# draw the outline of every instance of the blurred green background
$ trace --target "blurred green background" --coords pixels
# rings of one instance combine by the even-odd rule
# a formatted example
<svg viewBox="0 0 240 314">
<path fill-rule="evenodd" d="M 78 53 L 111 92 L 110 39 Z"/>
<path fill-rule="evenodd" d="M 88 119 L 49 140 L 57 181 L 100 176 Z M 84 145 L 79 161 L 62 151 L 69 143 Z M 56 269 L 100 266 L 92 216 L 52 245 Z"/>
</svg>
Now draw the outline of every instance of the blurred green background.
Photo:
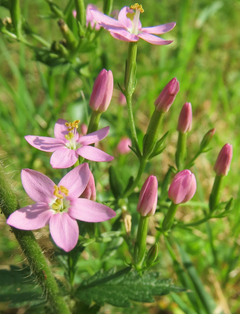
<svg viewBox="0 0 240 314">
<path fill-rule="evenodd" d="M 214 177 L 213 166 L 221 147 L 226 143 L 233 144 L 233 158 L 230 172 L 224 180 L 221 201 L 227 201 L 232 195 L 235 200 L 233 208 L 225 218 L 213 220 L 207 225 L 201 225 L 189 230 L 177 229 L 174 234 L 188 252 L 207 291 L 216 303 L 216 313 L 240 313 L 240 263 L 239 259 L 240 247 L 239 175 L 240 171 L 239 163 L 240 85 L 240 30 L 239 26 L 240 2 L 236 0 L 209 1 L 205 0 L 167 0 L 157 1 L 145 0 L 141 2 L 145 11 L 141 16 L 142 27 L 157 25 L 175 21 L 177 25 L 172 31 L 161 36 L 174 42 L 168 46 L 154 46 L 140 39 L 138 44 L 137 69 L 137 85 L 133 100 L 135 119 L 140 140 L 143 136 L 154 108 L 154 101 L 169 80 L 176 77 L 180 83 L 180 91 L 169 112 L 164 119 L 163 132 L 170 131 L 165 152 L 149 164 L 144 178 L 149 174 L 155 174 L 161 182 L 169 164 L 173 165 L 177 136 L 176 128 L 178 116 L 184 102 L 191 102 L 193 110 L 193 128 L 188 139 L 188 155 L 193 156 L 204 134 L 212 128 L 216 128 L 216 133 L 211 143 L 212 150 L 198 159 L 194 168 L 198 181 L 198 190 L 195 199 L 207 202 Z M 102 115 L 101 126 L 110 125 L 111 129 L 110 135 L 102 143 L 104 149 L 115 157 L 113 164 L 120 165 L 123 172 L 137 174 L 137 160 L 133 154 L 119 157 L 116 147 L 121 137 L 130 135 L 126 108 L 118 105 L 119 89 L 117 84 L 123 85 L 125 63 L 128 43 L 113 39 L 107 31 L 102 30 L 93 50 L 82 53 L 78 57 L 87 65 L 78 73 L 73 70 L 70 63 L 51 68 L 36 60 L 36 54 L 24 45 L 8 38 L 4 35 L 0 34 L 0 158 L 9 176 L 13 181 L 13 188 L 19 196 L 21 205 L 27 204 L 28 200 L 20 181 L 20 172 L 22 168 L 31 168 L 57 178 L 62 175 L 61 171 L 53 170 L 49 165 L 49 156 L 29 146 L 23 137 L 30 134 L 52 136 L 54 124 L 58 118 L 65 118 L 71 121 L 77 118 L 87 124 L 89 111 L 87 106 L 94 80 L 102 68 L 111 69 L 114 76 L 115 88 L 112 102 L 107 112 Z M 62 35 L 57 24 L 57 19 L 49 19 L 50 10 L 47 2 L 40 0 L 30 1 L 21 1 L 22 15 L 34 31 L 50 43 L 54 40 L 62 40 Z M 24 258 L 3 217 L 0 219 L 0 256 L 1 264 L 22 263 Z M 135 305 L 130 313 L 185 313 L 177 296 L 169 296 L 157 300 L 155 304 L 141 306 Z M 172 277 L 175 284 L 179 282 L 163 240 L 160 240 L 160 267 L 163 277 Z M 108 165 L 99 165 L 96 170 L 97 184 L 100 199 L 106 197 L 104 189 L 109 189 L 107 171 Z M 202 211 L 197 207 L 186 207 L 177 214 L 180 220 L 188 222 L 202 217 Z M 101 258 L 88 263 L 87 273 L 91 274 L 102 267 Z M 119 10 L 125 5 L 129 6 L 134 3 L 114 0 L 113 10 Z M 119 313 L 123 311 L 106 305 L 100 313 Z M 47 230 L 41 233 L 37 230 L 36 235 L 42 242 L 47 241 Z M 9 11 L 0 6 L 0 19 L 9 16 Z M 118 255 L 124 259 L 127 247 L 123 245 Z M 67 2 L 62 0 L 57 3 L 60 8 L 65 8 Z M 156 233 L 153 220 L 150 232 L 152 237 Z M 102 2 L 92 1 L 98 8 L 102 10 Z M 188 303 L 186 294 L 181 294 L 179 298 Z M 115 260 L 111 260 L 108 266 L 114 266 Z M 73 31 L 77 34 L 76 26 L 72 25 Z M 81 262 L 83 269 L 85 264 L 84 258 Z M 102 248 L 94 248 L 100 252 Z M 120 261 L 119 266 L 125 265 Z"/>
</svg>

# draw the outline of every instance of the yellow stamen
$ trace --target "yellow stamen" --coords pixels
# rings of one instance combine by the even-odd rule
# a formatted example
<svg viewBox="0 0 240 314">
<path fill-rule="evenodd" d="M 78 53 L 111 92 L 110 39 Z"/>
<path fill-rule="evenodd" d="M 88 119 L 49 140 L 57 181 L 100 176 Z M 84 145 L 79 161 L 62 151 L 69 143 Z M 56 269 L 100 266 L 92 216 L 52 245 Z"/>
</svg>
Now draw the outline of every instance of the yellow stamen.
<svg viewBox="0 0 240 314">
<path fill-rule="evenodd" d="M 139 5 L 138 3 L 133 4 L 135 5 L 131 5 L 130 9 L 137 10 L 141 11 L 139 12 L 142 13 L 144 12 L 143 6 L 142 8 L 142 5 Z"/>
<path fill-rule="evenodd" d="M 69 191 L 68 190 L 66 187 L 62 186 L 59 187 L 60 192 L 61 192 L 67 196 L 68 196 Z"/>
<path fill-rule="evenodd" d="M 74 136 L 75 135 L 71 132 L 68 133 L 70 134 L 66 134 L 65 137 L 67 140 L 71 140 Z"/>
<path fill-rule="evenodd" d="M 63 199 L 63 195 L 59 193 L 59 189 L 61 191 L 56 184 L 54 187 L 54 190 L 53 195 L 57 197 L 58 198 Z"/>
<path fill-rule="evenodd" d="M 130 19 L 132 20 L 130 21 L 133 21 L 135 14 L 133 11 L 132 13 L 130 12 L 126 14 L 126 17 Z"/>
<path fill-rule="evenodd" d="M 77 130 L 78 126 L 79 122 L 80 124 L 80 120 L 76 120 L 72 122 L 66 122 L 65 125 L 69 128 L 66 130 L 70 131 L 74 130 L 75 127 Z"/>
<path fill-rule="evenodd" d="M 51 207 L 53 208 L 51 209 L 58 210 L 61 208 L 62 204 L 62 200 L 58 198 L 52 205 Z"/>
</svg>

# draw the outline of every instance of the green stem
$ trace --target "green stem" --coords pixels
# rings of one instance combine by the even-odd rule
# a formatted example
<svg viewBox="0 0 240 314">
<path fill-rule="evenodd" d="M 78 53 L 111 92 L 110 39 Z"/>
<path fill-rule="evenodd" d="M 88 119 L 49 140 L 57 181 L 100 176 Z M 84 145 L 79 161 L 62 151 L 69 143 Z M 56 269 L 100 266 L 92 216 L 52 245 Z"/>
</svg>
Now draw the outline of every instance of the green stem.
<svg viewBox="0 0 240 314">
<path fill-rule="evenodd" d="M 140 162 L 139 168 L 137 176 L 130 187 L 128 188 L 130 189 L 126 190 L 122 197 L 122 198 L 126 198 L 127 197 L 133 192 L 139 181 L 145 168 L 147 161 L 146 159 L 142 158 L 141 157 Z"/>
<path fill-rule="evenodd" d="M 149 217 L 146 217 L 140 216 L 138 227 L 137 237 L 134 250 L 135 266 L 137 270 L 141 270 L 145 255 L 146 249 L 146 240 L 148 228 Z"/>
<path fill-rule="evenodd" d="M 76 19 L 78 23 L 79 22 L 84 29 L 85 29 L 86 25 L 86 14 L 84 2 L 83 0 L 75 0 L 75 5 L 77 13 Z"/>
<path fill-rule="evenodd" d="M 88 130 L 87 134 L 94 132 L 98 130 L 98 127 L 100 119 L 102 113 L 101 112 L 93 111 L 92 110 L 90 120 L 88 126 Z"/>
<path fill-rule="evenodd" d="M 12 22 L 16 33 L 16 36 L 19 38 L 23 37 L 22 36 L 21 29 L 22 25 L 21 16 L 20 4 L 20 0 L 10 0 L 10 10 Z"/>
<path fill-rule="evenodd" d="M 113 0 L 104 0 L 104 5 L 103 10 L 104 14 L 108 15 L 110 14 L 112 10 Z"/>
<path fill-rule="evenodd" d="M 178 205 L 173 203 L 174 202 L 172 202 L 164 219 L 162 224 L 162 228 L 164 232 L 169 230 L 171 227 L 173 223 L 175 214 L 176 214 L 177 209 Z"/>
<path fill-rule="evenodd" d="M 186 151 L 187 133 L 188 132 L 184 133 L 180 132 L 178 134 L 178 139 L 176 155 L 175 156 L 176 164 L 178 171 L 179 171 L 183 170 L 185 165 Z"/>
<path fill-rule="evenodd" d="M 209 202 L 209 206 L 210 212 L 212 212 L 214 211 L 216 207 L 219 202 L 219 194 L 222 180 L 223 176 L 216 175 L 212 190 L 210 195 Z"/>
<path fill-rule="evenodd" d="M 131 133 L 132 137 L 133 147 L 138 147 L 138 142 L 134 119 L 132 107 L 132 96 L 135 89 L 136 83 L 136 68 L 137 46 L 137 42 L 130 42 L 129 44 L 128 53 L 128 57 L 126 62 L 125 77 L 125 83 L 124 81 L 125 89 L 125 93 L 127 104 L 129 118 Z"/>
<path fill-rule="evenodd" d="M 153 113 L 150 121 L 148 127 L 146 134 L 144 138 L 143 149 L 143 156 L 146 158 L 151 154 L 155 146 L 159 133 L 160 124 L 161 124 L 163 116 L 163 112 L 155 109 L 154 113 Z"/>
<path fill-rule="evenodd" d="M 46 297 L 54 313 L 65 314 L 71 314 L 60 292 L 52 272 L 32 232 L 30 231 L 25 231 L 13 228 L 12 230 L 18 241 L 27 259 L 32 272 L 34 273 L 36 277 L 38 282 L 41 286 Z M 1 209 L 7 219 L 15 210 L 17 210 L 19 207 L 16 197 L 11 188 L 11 186 L 7 179 L 3 169 L 0 165 L 0 189 Z"/>
</svg>

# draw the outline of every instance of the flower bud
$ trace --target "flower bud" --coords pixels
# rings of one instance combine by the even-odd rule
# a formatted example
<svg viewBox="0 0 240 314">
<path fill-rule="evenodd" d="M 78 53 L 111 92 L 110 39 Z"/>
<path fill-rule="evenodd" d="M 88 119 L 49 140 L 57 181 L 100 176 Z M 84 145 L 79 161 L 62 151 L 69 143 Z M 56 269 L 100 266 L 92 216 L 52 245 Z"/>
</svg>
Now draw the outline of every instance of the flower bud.
<svg viewBox="0 0 240 314">
<path fill-rule="evenodd" d="M 81 195 L 81 196 L 79 197 L 84 198 L 94 201 L 96 200 L 96 194 L 95 183 L 93 175 L 91 171 L 90 172 L 89 180 L 85 189 Z"/>
<path fill-rule="evenodd" d="M 158 245 L 156 244 L 154 244 L 149 250 L 147 254 L 146 261 L 147 268 L 148 267 L 150 267 L 155 261 L 158 255 Z"/>
<path fill-rule="evenodd" d="M 145 182 L 140 192 L 139 201 L 137 206 L 137 210 L 143 217 L 147 216 L 151 216 L 155 214 L 157 202 L 158 188 L 158 182 L 156 177 L 152 175 L 148 177 L 148 178 Z"/>
<path fill-rule="evenodd" d="M 106 111 L 110 103 L 112 97 L 113 89 L 113 76 L 111 70 L 107 71 L 108 70 L 103 69 L 99 74 L 96 79 L 93 88 L 89 103 L 89 105 L 93 111 L 101 112 L 101 113 Z"/>
<path fill-rule="evenodd" d="M 120 92 L 118 100 L 118 104 L 121 106 L 125 106 L 126 104 L 126 99 L 125 95 L 121 92 Z"/>
<path fill-rule="evenodd" d="M 83 135 L 83 136 L 87 134 L 88 128 L 88 126 L 86 124 L 82 123 L 80 127 L 81 131 L 81 135 Z"/>
<path fill-rule="evenodd" d="M 154 104 L 156 106 L 156 110 L 158 111 L 167 112 L 175 99 L 176 96 L 179 90 L 179 83 L 176 78 L 173 78 L 164 88 L 156 100 Z"/>
<path fill-rule="evenodd" d="M 231 145 L 227 143 L 227 144 L 224 145 L 219 154 L 216 162 L 214 168 L 215 173 L 219 176 L 221 175 L 223 176 L 227 175 L 230 168 L 231 161 L 232 157 L 232 145 Z"/>
<path fill-rule="evenodd" d="M 187 170 L 183 170 L 178 173 L 174 178 L 172 184 L 171 184 L 168 192 L 168 196 L 174 204 L 186 203 L 188 201 L 193 197 L 196 191 L 196 179 L 194 175 L 191 171 Z"/>
<path fill-rule="evenodd" d="M 129 153 L 132 150 L 128 147 L 132 145 L 131 139 L 126 137 L 123 137 L 120 141 L 117 147 L 117 149 L 119 153 L 124 155 L 125 154 Z"/>
<path fill-rule="evenodd" d="M 191 103 L 185 103 L 180 113 L 179 117 L 177 130 L 180 132 L 185 133 L 191 130 L 192 124 L 192 110 Z"/>
<path fill-rule="evenodd" d="M 212 138 L 215 133 L 216 129 L 214 128 L 210 130 L 204 135 L 204 136 L 200 144 L 200 150 L 202 150 L 206 148 L 210 142 Z"/>
</svg>

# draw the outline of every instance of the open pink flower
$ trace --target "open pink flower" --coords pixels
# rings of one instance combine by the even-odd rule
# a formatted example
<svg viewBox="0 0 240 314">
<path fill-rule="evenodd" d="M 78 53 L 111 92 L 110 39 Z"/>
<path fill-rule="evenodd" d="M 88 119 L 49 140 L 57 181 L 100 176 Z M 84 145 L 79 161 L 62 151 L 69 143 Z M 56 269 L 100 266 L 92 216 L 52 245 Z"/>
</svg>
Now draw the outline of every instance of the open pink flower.
<svg viewBox="0 0 240 314">
<path fill-rule="evenodd" d="M 89 160 L 100 162 L 104 162 L 113 160 L 113 157 L 102 151 L 90 145 L 101 140 L 106 137 L 109 131 L 109 127 L 103 128 L 95 132 L 88 134 L 84 136 L 80 136 L 77 131 L 79 120 L 74 120 L 76 121 L 70 123 L 63 119 L 59 119 L 55 125 L 54 130 L 55 138 L 48 137 L 36 136 L 31 135 L 25 136 L 25 138 L 29 144 L 38 149 L 47 152 L 53 152 L 51 157 L 50 162 L 53 168 L 66 168 L 70 167 L 74 165 L 78 159 L 78 155 Z"/>
<path fill-rule="evenodd" d="M 35 230 L 43 227 L 49 224 L 51 235 L 54 241 L 59 247 L 68 252 L 76 246 L 79 235 L 79 229 L 76 219 L 87 222 L 100 222 L 108 220 L 115 216 L 115 212 L 107 206 L 79 197 L 85 189 L 89 180 L 90 172 L 87 162 L 76 167 L 64 176 L 57 185 L 50 179 L 41 173 L 30 169 L 23 169 L 21 175 L 22 183 L 26 192 L 32 200 L 37 203 L 24 207 L 11 214 L 7 220 L 7 224 L 13 227 L 24 230 Z"/>
<path fill-rule="evenodd" d="M 167 32 L 173 29 L 176 23 L 169 23 L 156 26 L 152 27 L 147 27 L 143 28 L 139 18 L 141 13 L 145 12 L 140 4 L 136 4 L 129 7 L 123 7 L 120 11 L 118 16 L 118 20 L 112 18 L 96 10 L 91 10 L 92 15 L 99 25 L 108 30 L 113 37 L 119 40 L 130 42 L 136 42 L 141 38 L 146 41 L 152 44 L 159 45 L 166 45 L 171 43 L 172 41 L 162 39 L 162 38 L 152 35 L 153 34 L 159 35 Z"/>
</svg>

